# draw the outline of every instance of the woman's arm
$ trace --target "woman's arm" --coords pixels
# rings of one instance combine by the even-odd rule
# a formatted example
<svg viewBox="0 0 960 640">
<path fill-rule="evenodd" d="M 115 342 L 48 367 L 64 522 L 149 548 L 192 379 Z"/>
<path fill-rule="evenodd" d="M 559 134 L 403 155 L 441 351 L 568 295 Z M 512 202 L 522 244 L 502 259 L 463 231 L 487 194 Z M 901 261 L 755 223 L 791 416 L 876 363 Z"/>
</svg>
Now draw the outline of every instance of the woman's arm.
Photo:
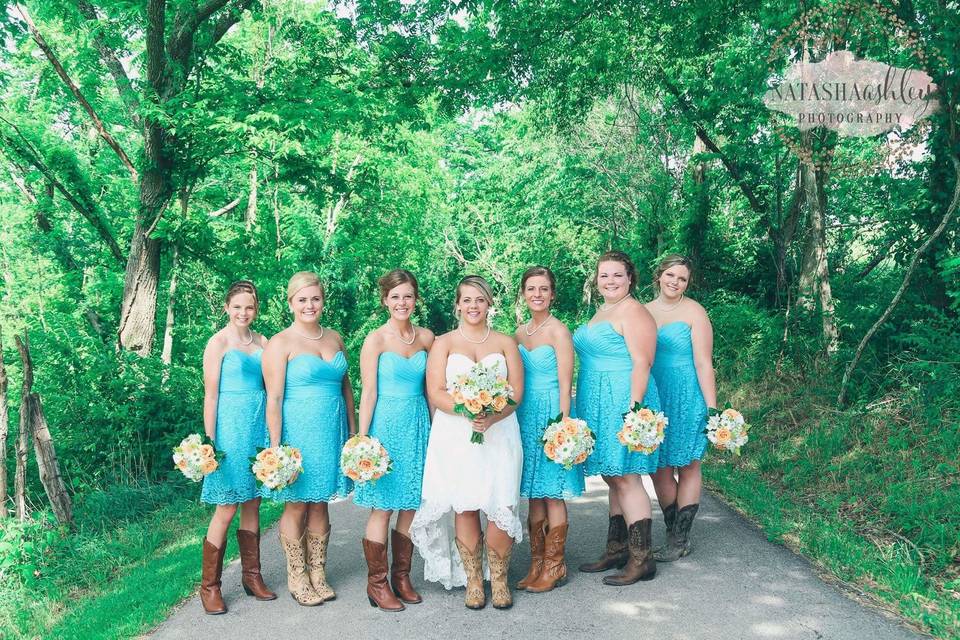
<svg viewBox="0 0 960 640">
<path fill-rule="evenodd" d="M 497 420 L 503 419 L 513 413 L 523 398 L 524 388 L 524 369 L 522 359 L 519 352 L 516 340 L 512 336 L 503 335 L 503 351 L 506 361 L 508 373 L 508 382 L 513 389 L 513 399 L 516 405 L 507 405 L 502 412 L 496 415 Z"/>
<path fill-rule="evenodd" d="M 366 338 L 363 344 L 360 355 L 361 395 L 359 410 L 359 435 L 367 435 L 377 400 L 377 384 L 378 362 L 380 354 L 379 341 L 372 332 Z"/>
<path fill-rule="evenodd" d="M 648 387 L 650 372 L 655 353 L 656 346 L 657 326 L 651 314 L 638 302 L 623 311 L 623 334 L 633 365 L 631 377 L 631 392 L 630 407 L 636 402 L 642 403 Z"/>
<path fill-rule="evenodd" d="M 699 385 L 706 405 L 710 408 L 717 408 L 715 376 L 715 371 L 712 363 L 713 335 L 712 325 L 705 311 L 701 309 L 692 325 L 691 337 L 696 371 Z"/>
<path fill-rule="evenodd" d="M 269 343 L 262 356 L 262 366 L 267 398 L 266 417 L 271 447 L 279 446 L 282 432 L 282 407 L 284 394 L 285 376 L 289 354 L 289 347 L 287 342 L 275 336 Z"/>
<path fill-rule="evenodd" d="M 344 399 L 346 416 L 348 424 L 348 431 L 351 436 L 357 434 L 355 398 L 350 380 L 349 373 L 345 373 L 342 380 L 342 394 Z M 338 333 L 336 337 L 339 349 L 343 352 L 345 359 L 347 355 L 345 344 Z"/>
<path fill-rule="evenodd" d="M 204 432 L 211 440 L 216 441 L 216 429 L 219 392 L 219 382 L 222 359 L 224 352 L 224 343 L 215 336 L 209 340 L 204 350 L 203 357 L 204 402 L 203 411 Z"/>
<path fill-rule="evenodd" d="M 571 335 L 567 327 L 561 327 L 555 334 L 553 342 L 557 359 L 559 387 L 559 403 L 561 412 L 565 417 L 570 415 L 572 387 L 574 364 L 574 349 Z"/>
<path fill-rule="evenodd" d="M 453 399 L 446 387 L 446 366 L 449 353 L 449 339 L 438 338 L 434 343 L 428 354 L 426 376 L 426 387 L 428 400 L 433 409 L 443 411 L 450 414 L 454 414 L 454 404 Z"/>
</svg>

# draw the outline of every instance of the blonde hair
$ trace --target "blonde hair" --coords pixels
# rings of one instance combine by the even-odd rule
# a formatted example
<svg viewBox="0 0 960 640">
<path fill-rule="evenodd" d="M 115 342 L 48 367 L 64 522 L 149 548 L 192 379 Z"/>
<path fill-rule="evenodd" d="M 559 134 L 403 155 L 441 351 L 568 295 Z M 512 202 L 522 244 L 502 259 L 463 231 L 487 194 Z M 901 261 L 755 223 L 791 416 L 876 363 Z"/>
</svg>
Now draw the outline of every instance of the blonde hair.
<svg viewBox="0 0 960 640">
<path fill-rule="evenodd" d="M 293 275 L 288 282 L 287 291 L 287 296 L 288 304 L 292 299 L 296 292 L 306 287 L 313 286 L 320 287 L 321 297 L 325 299 L 325 293 L 323 285 L 316 274 L 310 271 L 301 271 Z"/>
<path fill-rule="evenodd" d="M 687 257 L 680 254 L 667 254 L 659 263 L 654 271 L 652 283 L 655 290 L 659 291 L 659 280 L 665 271 L 674 266 L 683 266 L 687 268 L 691 279 L 693 275 L 693 265 L 691 260 Z"/>
<path fill-rule="evenodd" d="M 494 301 L 493 290 L 487 281 L 482 277 L 478 275 L 467 275 L 461 279 L 456 288 L 456 296 L 454 308 L 454 312 L 456 316 L 456 308 L 459 303 L 461 295 L 461 291 L 464 286 L 471 286 L 479 290 L 488 299 L 488 303 L 492 308 Z"/>
</svg>

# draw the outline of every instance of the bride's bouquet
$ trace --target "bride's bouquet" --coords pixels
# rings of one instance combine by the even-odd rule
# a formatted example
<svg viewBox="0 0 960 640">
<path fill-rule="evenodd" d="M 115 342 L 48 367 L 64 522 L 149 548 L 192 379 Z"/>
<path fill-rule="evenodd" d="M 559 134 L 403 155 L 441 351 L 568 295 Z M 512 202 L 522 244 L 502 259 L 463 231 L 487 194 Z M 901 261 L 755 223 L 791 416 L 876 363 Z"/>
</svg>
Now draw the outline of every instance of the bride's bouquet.
<svg viewBox="0 0 960 640">
<path fill-rule="evenodd" d="M 457 377 L 448 390 L 453 397 L 455 412 L 473 420 L 476 416 L 502 412 L 507 405 L 517 405 L 512 398 L 514 393 L 506 378 L 501 375 L 496 367 L 488 367 L 481 363 L 475 363 L 468 372 Z M 474 431 L 471 436 L 471 443 L 483 444 L 484 434 Z"/>
<path fill-rule="evenodd" d="M 544 451 L 547 458 L 569 470 L 575 465 L 583 463 L 594 450 L 595 436 L 583 420 L 567 417 L 561 414 L 549 422 L 542 438 L 544 445 Z"/>
<path fill-rule="evenodd" d="M 355 482 L 360 483 L 378 480 L 392 470 L 392 461 L 386 449 L 377 438 L 363 435 L 355 435 L 346 442 L 341 453 L 340 462 L 342 473 Z"/>
<path fill-rule="evenodd" d="M 252 465 L 251 469 L 256 479 L 257 485 L 270 490 L 277 490 L 282 489 L 294 483 L 299 473 L 303 471 L 301 451 L 297 448 L 287 445 L 280 445 L 275 447 L 265 448 L 259 448 L 256 456 L 250 458 Z"/>
<path fill-rule="evenodd" d="M 181 471 L 185 477 L 194 482 L 200 481 L 203 477 L 215 471 L 219 466 L 219 461 L 225 457 L 225 453 L 215 450 L 213 443 L 208 437 L 195 433 L 184 438 L 173 450 L 173 461 L 177 469 Z"/>
<path fill-rule="evenodd" d="M 663 441 L 668 420 L 663 412 L 652 410 L 635 401 L 632 408 L 624 414 L 624 421 L 623 426 L 617 435 L 621 444 L 627 447 L 629 451 L 649 455 L 655 451 Z"/>
<path fill-rule="evenodd" d="M 722 450 L 732 451 L 736 455 L 740 455 L 740 449 L 749 439 L 747 433 L 750 427 L 740 412 L 732 408 L 728 404 L 724 410 L 710 409 L 708 413 L 708 419 L 705 432 L 709 441 L 716 447 Z"/>
</svg>

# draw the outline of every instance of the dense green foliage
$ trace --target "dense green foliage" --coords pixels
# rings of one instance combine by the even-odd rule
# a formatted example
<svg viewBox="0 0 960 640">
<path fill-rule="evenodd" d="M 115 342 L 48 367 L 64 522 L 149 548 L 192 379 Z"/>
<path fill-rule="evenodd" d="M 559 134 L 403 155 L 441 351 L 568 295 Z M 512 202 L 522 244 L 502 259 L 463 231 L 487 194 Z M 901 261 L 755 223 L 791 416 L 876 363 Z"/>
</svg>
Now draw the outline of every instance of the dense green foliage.
<svg viewBox="0 0 960 640">
<path fill-rule="evenodd" d="M 11 5 L 2 18 L 7 44 L 0 67 L 0 324 L 10 385 L 11 449 L 16 437 L 21 375 L 13 335 L 29 335 L 39 391 L 69 487 L 77 502 L 78 532 L 69 534 L 44 521 L 2 525 L 0 542 L 19 549 L 0 560 L 0 587 L 3 625 L 31 590 L 59 602 L 110 572 L 110 562 L 60 563 L 120 520 L 134 528 L 171 509 L 169 446 L 201 425 L 200 355 L 207 338 L 223 324 L 222 294 L 232 279 L 252 278 L 266 301 L 256 327 L 269 336 L 289 322 L 283 291 L 292 272 L 314 268 L 328 285 L 324 323 L 343 332 L 354 369 L 364 334 L 382 321 L 374 281 L 390 267 L 409 267 L 421 280 L 420 322 L 440 333 L 452 327 L 452 285 L 468 271 L 488 276 L 500 296 L 497 328 L 511 331 L 519 317 L 514 295 L 520 273 L 530 264 L 548 264 L 559 276 L 557 315 L 573 327 L 591 314 L 589 281 L 595 256 L 610 247 L 627 249 L 644 273 L 667 251 L 685 251 L 700 265 L 692 295 L 705 304 L 716 326 L 716 364 L 723 394 L 748 412 L 755 440 L 736 463 L 719 462 L 709 471 L 716 486 L 760 519 L 774 537 L 786 539 L 944 638 L 958 628 L 960 512 L 957 463 L 960 384 L 960 263 L 956 217 L 920 260 L 900 303 L 866 346 L 843 407 L 835 406 L 841 377 L 860 340 L 892 300 L 916 251 L 945 215 L 957 180 L 960 16 L 955 6 L 917 0 L 897 8 L 898 19 L 918 32 L 919 47 L 945 56 L 923 62 L 943 91 L 942 107 L 917 154 L 884 162 L 882 139 L 841 139 L 818 132 L 814 144 L 836 148 L 835 165 L 817 174 L 832 311 L 804 285 L 816 213 L 799 197 L 800 162 L 774 131 L 776 120 L 761 103 L 775 41 L 806 6 L 772 0 L 761 2 L 462 1 L 452 15 L 449 2 L 366 0 L 333 7 L 293 0 L 25 2 L 49 47 L 139 171 L 136 182 L 58 75 Z M 117 348 L 125 292 L 124 266 L 147 227 L 160 258 L 153 337 L 144 348 Z M 909 67 L 920 64 L 888 20 L 866 10 L 845 43 L 862 54 Z M 881 550 L 868 571 L 819 546 L 809 528 L 840 532 L 846 554 L 863 540 Z M 147 8 L 165 9 L 167 74 L 154 85 L 148 37 L 158 29 Z M 14 623 L 28 635 L 61 619 L 59 605 L 40 614 L 25 604 Z M 216 6 L 183 56 L 174 38 L 201 6 Z M 169 364 L 160 357 L 168 303 L 174 316 Z M 169 538 L 123 550 L 127 562 L 151 554 Z M 27 496 L 40 510 L 45 498 L 32 465 Z M 103 50 L 113 51 L 132 88 L 125 92 Z M 124 500 L 119 493 L 151 482 L 143 500 Z M 162 132 L 163 154 L 146 144 L 151 127 Z M 120 504 L 140 505 L 136 513 L 113 513 Z M 653 297 L 645 275 L 637 296 Z M 842 2 L 816 5 L 844 13 Z M 159 192 L 162 218 L 151 215 Z M 145 188 L 162 173 L 155 193 Z"/>
</svg>

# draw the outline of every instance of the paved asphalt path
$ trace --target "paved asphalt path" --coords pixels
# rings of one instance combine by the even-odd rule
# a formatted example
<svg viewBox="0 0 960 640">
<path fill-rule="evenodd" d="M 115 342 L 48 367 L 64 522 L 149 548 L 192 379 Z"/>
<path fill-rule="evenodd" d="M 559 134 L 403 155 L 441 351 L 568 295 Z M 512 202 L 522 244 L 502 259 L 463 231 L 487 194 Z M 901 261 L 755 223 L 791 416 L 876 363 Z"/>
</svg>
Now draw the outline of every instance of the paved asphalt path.
<svg viewBox="0 0 960 640">
<path fill-rule="evenodd" d="M 275 530 L 265 533 L 262 555 L 265 580 L 281 596 L 274 602 L 259 602 L 244 595 L 239 582 L 239 560 L 223 570 L 224 596 L 230 611 L 222 616 L 204 616 L 198 597 L 189 599 L 149 636 L 154 640 L 278 638 L 354 638 L 448 640 L 518 638 L 543 640 L 565 638 L 680 640 L 685 639 L 820 639 L 881 640 L 926 638 L 879 612 L 860 605 L 820 579 L 808 562 L 781 546 L 770 543 L 759 530 L 714 497 L 705 493 L 693 530 L 694 554 L 677 562 L 658 565 L 657 579 L 621 588 L 601 585 L 602 574 L 577 573 L 576 565 L 596 557 L 606 541 L 606 486 L 596 478 L 588 480 L 588 493 L 569 504 L 571 526 L 567 558 L 571 579 L 565 586 L 545 594 L 516 593 L 513 609 L 472 611 L 463 607 L 463 588 L 447 592 L 439 585 L 422 581 L 422 562 L 416 554 L 412 576 L 425 601 L 394 614 L 371 608 L 365 595 L 366 571 L 360 543 L 368 512 L 346 501 L 331 506 L 332 535 L 327 576 L 338 595 L 337 600 L 312 608 L 298 606 L 286 591 L 284 561 Z M 526 540 L 515 548 L 509 572 L 512 584 L 525 575 L 529 556 Z M 664 538 L 662 521 L 655 505 L 654 545 Z"/>
</svg>

